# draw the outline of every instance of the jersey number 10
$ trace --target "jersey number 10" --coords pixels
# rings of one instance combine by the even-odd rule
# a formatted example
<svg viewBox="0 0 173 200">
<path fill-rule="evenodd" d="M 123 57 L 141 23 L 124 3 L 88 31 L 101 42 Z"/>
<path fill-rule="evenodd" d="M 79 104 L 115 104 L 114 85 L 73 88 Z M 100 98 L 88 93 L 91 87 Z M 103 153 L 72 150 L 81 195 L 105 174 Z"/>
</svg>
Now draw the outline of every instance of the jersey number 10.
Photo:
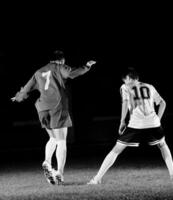
<svg viewBox="0 0 173 200">
<path fill-rule="evenodd" d="M 150 97 L 150 93 L 149 88 L 145 86 L 141 86 L 141 88 L 140 86 L 138 91 L 137 87 L 133 87 L 132 89 L 134 90 L 135 97 L 134 95 L 134 100 L 138 100 L 142 99 L 142 100 L 151 98 Z"/>
</svg>

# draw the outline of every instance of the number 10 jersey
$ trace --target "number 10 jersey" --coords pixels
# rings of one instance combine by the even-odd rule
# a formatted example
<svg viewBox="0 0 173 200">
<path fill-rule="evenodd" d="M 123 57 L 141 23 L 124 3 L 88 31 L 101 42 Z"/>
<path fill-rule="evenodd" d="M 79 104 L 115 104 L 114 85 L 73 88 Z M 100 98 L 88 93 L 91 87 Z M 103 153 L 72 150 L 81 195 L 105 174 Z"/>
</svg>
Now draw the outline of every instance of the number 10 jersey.
<svg viewBox="0 0 173 200">
<path fill-rule="evenodd" d="M 130 118 L 129 122 L 128 127 L 141 129 L 146 128 L 159 127 L 160 125 L 160 120 L 155 111 L 155 105 L 158 105 L 162 99 L 162 98 L 153 86 L 150 84 L 139 82 L 137 81 L 135 85 L 132 87 L 130 87 L 124 84 L 121 86 L 120 90 L 122 98 L 122 101 L 128 101 L 128 106 L 130 113 Z"/>
</svg>

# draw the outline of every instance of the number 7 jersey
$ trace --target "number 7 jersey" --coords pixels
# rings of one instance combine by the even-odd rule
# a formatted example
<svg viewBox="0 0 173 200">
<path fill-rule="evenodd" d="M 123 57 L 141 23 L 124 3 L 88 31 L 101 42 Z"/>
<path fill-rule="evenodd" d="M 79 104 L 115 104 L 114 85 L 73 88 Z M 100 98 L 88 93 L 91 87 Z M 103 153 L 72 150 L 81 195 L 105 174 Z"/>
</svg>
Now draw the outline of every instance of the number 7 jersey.
<svg viewBox="0 0 173 200">
<path fill-rule="evenodd" d="M 162 99 L 162 98 L 153 86 L 150 84 L 139 82 L 137 81 L 134 86 L 130 87 L 124 84 L 121 86 L 120 90 L 122 98 L 122 101 L 128 101 L 128 106 L 130 113 L 130 118 L 129 122 L 128 127 L 135 128 L 149 128 L 156 127 L 160 126 L 160 120 L 155 111 L 155 104 L 158 105 Z"/>
<path fill-rule="evenodd" d="M 32 77 L 27 83 L 16 95 L 15 97 L 18 102 L 22 101 L 28 97 L 30 92 L 34 90 L 38 90 L 40 92 L 40 96 L 37 100 L 35 104 L 36 108 L 38 112 L 46 110 L 54 109 L 54 108 L 62 110 L 68 110 L 68 99 L 65 84 L 65 80 L 60 72 L 60 66 L 54 62 L 50 62 L 45 66 L 36 71 Z M 85 73 L 90 69 L 84 66 L 76 69 L 72 69 L 69 74 L 69 78 L 73 79 L 74 78 L 84 74 Z M 61 67 L 68 67 L 70 66 L 64 65 Z"/>
</svg>

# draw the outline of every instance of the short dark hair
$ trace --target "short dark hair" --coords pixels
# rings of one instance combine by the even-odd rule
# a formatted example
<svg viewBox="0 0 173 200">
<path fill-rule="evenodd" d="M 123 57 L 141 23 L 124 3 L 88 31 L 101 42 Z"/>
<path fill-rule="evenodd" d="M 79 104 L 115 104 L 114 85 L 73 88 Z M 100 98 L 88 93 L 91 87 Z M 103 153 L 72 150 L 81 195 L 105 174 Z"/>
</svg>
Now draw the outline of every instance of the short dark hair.
<svg viewBox="0 0 173 200">
<path fill-rule="evenodd" d="M 139 75 L 137 71 L 136 71 L 134 67 L 130 67 L 126 68 L 123 72 L 121 77 L 123 78 L 121 79 L 125 79 L 128 75 L 131 79 L 135 80 L 139 79 Z"/>
<path fill-rule="evenodd" d="M 55 50 L 52 54 L 50 59 L 54 61 L 57 60 L 61 60 L 65 58 L 64 55 L 63 51 L 59 50 Z"/>
</svg>

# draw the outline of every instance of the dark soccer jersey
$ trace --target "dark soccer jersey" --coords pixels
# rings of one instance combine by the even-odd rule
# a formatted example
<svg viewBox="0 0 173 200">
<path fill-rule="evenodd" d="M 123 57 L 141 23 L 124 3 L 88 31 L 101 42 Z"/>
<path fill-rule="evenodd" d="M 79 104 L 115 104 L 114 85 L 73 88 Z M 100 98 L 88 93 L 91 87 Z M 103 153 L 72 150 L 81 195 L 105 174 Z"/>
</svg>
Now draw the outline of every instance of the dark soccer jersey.
<svg viewBox="0 0 173 200">
<path fill-rule="evenodd" d="M 37 99 L 36 104 L 35 103 L 38 112 L 46 110 L 48 110 L 59 107 L 59 108 L 65 110 L 63 109 L 68 110 L 68 100 L 66 92 L 65 84 L 65 80 L 62 76 L 60 72 L 60 68 L 61 66 L 53 62 L 49 63 L 35 72 L 35 73 L 25 86 L 16 94 L 16 100 L 18 101 L 22 101 L 22 100 L 27 98 L 29 93 L 33 90 L 39 90 L 41 96 Z M 89 70 L 87 67 L 80 67 L 82 68 L 75 69 L 70 72 L 69 78 L 74 78 L 85 73 Z M 67 67 L 69 66 L 64 65 Z"/>
</svg>

